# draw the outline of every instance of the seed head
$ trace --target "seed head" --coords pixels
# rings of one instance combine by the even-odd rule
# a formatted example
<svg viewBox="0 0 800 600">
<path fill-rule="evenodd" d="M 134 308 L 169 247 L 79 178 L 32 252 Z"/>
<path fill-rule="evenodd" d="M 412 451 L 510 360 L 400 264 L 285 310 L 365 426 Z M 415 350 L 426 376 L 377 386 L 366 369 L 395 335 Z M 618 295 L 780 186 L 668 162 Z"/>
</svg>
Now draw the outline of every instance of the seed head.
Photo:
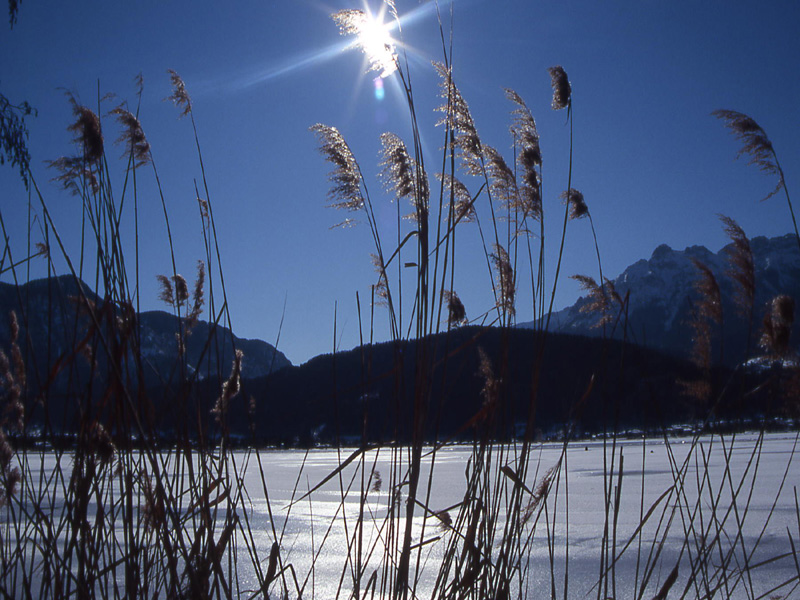
<svg viewBox="0 0 800 600">
<path fill-rule="evenodd" d="M 462 302 L 455 291 L 445 290 L 444 293 L 444 298 L 447 303 L 448 309 L 448 326 L 453 327 L 457 327 L 468 323 L 465 308 Z"/>
<path fill-rule="evenodd" d="M 522 183 L 520 191 L 520 200 L 524 216 L 529 216 L 536 219 L 541 218 L 542 214 L 541 187 L 540 173 L 536 170 L 542 166 L 542 158 L 539 137 L 534 118 L 524 101 L 514 90 L 506 89 L 506 97 L 517 106 L 512 112 L 513 122 L 510 130 L 519 148 L 517 161 L 522 171 Z"/>
<path fill-rule="evenodd" d="M 553 90 L 552 109 L 557 110 L 568 108 L 571 104 L 571 86 L 566 73 L 562 66 L 558 65 L 547 69 L 551 77 L 551 85 Z"/>
<path fill-rule="evenodd" d="M 140 122 L 137 117 L 127 110 L 121 107 L 118 107 L 111 111 L 111 114 L 116 116 L 118 122 L 122 128 L 122 132 L 117 140 L 117 144 L 124 144 L 126 149 L 124 156 L 129 156 L 133 161 L 135 166 L 138 167 L 148 163 L 151 159 L 150 150 L 150 145 L 145 136 Z"/>
<path fill-rule="evenodd" d="M 514 272 L 510 262 L 509 256 L 506 250 L 498 244 L 494 244 L 494 252 L 490 255 L 495 268 L 495 277 L 498 294 L 497 305 L 506 315 L 511 316 L 515 315 L 515 293 Z"/>
<path fill-rule="evenodd" d="M 73 124 L 68 127 L 68 131 L 74 132 L 75 136 L 74 141 L 81 147 L 83 160 L 88 164 L 95 164 L 99 162 L 103 154 L 104 145 L 100 119 L 92 110 L 79 104 L 72 94 L 67 94 L 73 107 L 73 113 L 77 120 Z"/>
<path fill-rule="evenodd" d="M 569 218 L 573 220 L 581 218 L 588 215 L 589 212 L 582 193 L 574 188 L 571 188 L 567 191 L 562 192 L 560 196 L 565 202 L 569 204 L 570 210 Z"/>
<path fill-rule="evenodd" d="M 380 166 L 382 167 L 381 176 L 387 190 L 393 192 L 398 201 L 403 198 L 409 198 L 414 208 L 413 220 L 427 215 L 429 196 L 429 188 L 426 174 L 417 161 L 410 156 L 404 142 L 396 135 L 392 133 L 383 133 L 381 137 L 382 149 Z"/>
<path fill-rule="evenodd" d="M 764 317 L 760 345 L 771 355 L 779 357 L 787 355 L 790 350 L 790 344 L 791 332 L 794 320 L 795 306 L 794 299 L 787 295 L 779 295 L 772 300 Z"/>
<path fill-rule="evenodd" d="M 750 243 L 743 229 L 731 218 L 724 215 L 718 215 L 723 223 L 725 231 L 733 245 L 728 251 L 729 268 L 726 273 L 737 283 L 734 299 L 738 312 L 745 317 L 751 313 L 755 298 L 755 282 L 754 261 Z"/>
<path fill-rule="evenodd" d="M 467 188 L 458 178 L 446 173 L 438 173 L 436 178 L 443 182 L 444 188 L 450 194 L 452 201 L 453 218 L 455 223 L 462 222 L 475 222 L 475 213 L 473 205 L 473 200 Z"/>
<path fill-rule="evenodd" d="M 440 77 L 440 96 L 446 103 L 436 109 L 446 115 L 436 124 L 448 126 L 453 133 L 454 139 L 453 144 L 458 153 L 467 174 L 482 175 L 482 145 L 468 106 L 452 79 L 451 70 L 440 63 L 432 63 Z"/>
<path fill-rule="evenodd" d="M 329 205 L 334 208 L 352 211 L 357 211 L 364 207 L 364 198 L 361 192 L 361 184 L 362 180 L 358 164 L 349 146 L 336 128 L 318 123 L 312 126 L 310 130 L 315 133 L 320 144 L 320 153 L 334 166 L 329 176 L 332 186 L 328 193 Z"/>
<path fill-rule="evenodd" d="M 714 110 L 712 115 L 723 120 L 727 126 L 742 143 L 742 146 L 737 154 L 737 158 L 745 154 L 751 157 L 747 164 L 754 164 L 764 173 L 778 176 L 778 182 L 776 186 L 764 199 L 765 200 L 776 194 L 785 184 L 781 170 L 778 165 L 774 149 L 765 131 L 750 117 L 746 114 L 731 110 Z"/>
</svg>

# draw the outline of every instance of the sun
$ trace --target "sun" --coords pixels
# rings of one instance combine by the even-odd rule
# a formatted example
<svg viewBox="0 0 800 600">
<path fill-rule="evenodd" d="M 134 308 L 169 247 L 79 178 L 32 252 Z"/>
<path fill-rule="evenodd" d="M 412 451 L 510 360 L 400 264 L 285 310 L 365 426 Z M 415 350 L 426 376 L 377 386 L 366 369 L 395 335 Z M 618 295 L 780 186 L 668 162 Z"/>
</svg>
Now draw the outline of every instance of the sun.
<svg viewBox="0 0 800 600">
<path fill-rule="evenodd" d="M 395 42 L 391 36 L 389 28 L 383 21 L 382 15 L 372 15 L 357 9 L 347 9 L 335 13 L 332 17 L 339 27 L 343 35 L 356 35 L 357 39 L 355 43 L 365 54 L 370 64 L 370 70 L 380 71 L 380 78 L 386 78 L 397 70 L 397 55 L 395 49 Z"/>
</svg>

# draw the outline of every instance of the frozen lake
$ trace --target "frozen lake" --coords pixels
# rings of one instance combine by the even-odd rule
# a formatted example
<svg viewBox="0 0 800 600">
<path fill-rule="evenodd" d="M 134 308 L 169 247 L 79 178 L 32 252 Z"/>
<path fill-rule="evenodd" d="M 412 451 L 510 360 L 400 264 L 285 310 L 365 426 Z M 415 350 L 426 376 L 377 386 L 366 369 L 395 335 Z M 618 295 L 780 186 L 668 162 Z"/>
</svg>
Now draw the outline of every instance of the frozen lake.
<svg viewBox="0 0 800 600">
<path fill-rule="evenodd" d="M 741 434 L 736 436 L 637 441 L 598 442 L 548 443 L 532 447 L 525 486 L 533 493 L 548 470 L 556 466 L 547 497 L 531 511 L 521 540 L 523 561 L 514 566 L 529 597 L 588 598 L 653 598 L 677 564 L 679 575 L 668 597 L 771 598 L 796 597 L 800 569 L 791 553 L 800 538 L 795 486 L 800 480 L 795 434 Z M 394 527 L 401 531 L 405 523 L 405 502 L 391 503 L 406 491 L 407 449 L 382 448 L 365 451 L 337 473 L 337 467 L 354 453 L 354 449 L 276 450 L 230 453 L 227 467 L 232 489 L 217 506 L 218 531 L 232 510 L 239 518 L 232 562 L 237 585 L 233 595 L 248 597 L 258 589 L 254 559 L 265 572 L 273 541 L 278 541 L 280 560 L 291 596 L 322 598 L 349 597 L 358 578 L 362 597 L 374 574 L 378 578 L 393 552 L 387 516 L 395 506 Z M 411 538 L 422 545 L 412 553 L 411 573 L 417 573 L 417 598 L 430 597 L 447 545 L 469 535 L 458 519 L 459 504 L 478 494 L 467 490 L 467 475 L 476 472 L 472 446 L 452 446 L 426 454 Z M 512 477 L 498 472 L 502 467 L 516 472 L 518 446 L 508 446 L 483 456 L 487 495 L 486 522 L 481 523 L 486 560 L 496 561 L 504 533 L 506 492 L 515 486 Z M 28 455 L 27 478 L 37 482 L 57 469 L 56 455 Z M 164 477 L 188 477 L 174 458 L 163 459 Z M 48 496 L 54 521 L 64 506 L 57 489 Z M 433 514 L 447 509 L 453 528 Z M 61 470 L 71 468 L 69 454 L 60 458 Z M 21 494 L 21 506 L 34 504 L 30 495 Z M 97 515 L 97 501 L 89 501 L 89 515 Z M 125 538 L 121 523 L 114 526 L 118 540 Z M 9 524 L 8 508 L 3 508 L 3 520 Z"/>
</svg>

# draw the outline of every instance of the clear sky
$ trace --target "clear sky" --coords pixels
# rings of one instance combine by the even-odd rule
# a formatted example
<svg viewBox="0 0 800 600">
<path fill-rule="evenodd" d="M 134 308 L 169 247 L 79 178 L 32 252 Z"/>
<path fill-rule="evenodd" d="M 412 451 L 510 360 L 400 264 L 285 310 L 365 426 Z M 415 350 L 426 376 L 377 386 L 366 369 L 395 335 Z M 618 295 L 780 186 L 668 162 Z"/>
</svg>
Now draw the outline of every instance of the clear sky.
<svg viewBox="0 0 800 600">
<path fill-rule="evenodd" d="M 201 175 L 190 123 L 165 98 L 171 93 L 167 68 L 181 73 L 192 99 L 219 236 L 234 328 L 238 335 L 274 342 L 284 314 L 279 348 L 296 364 L 333 348 L 334 307 L 338 302 L 337 347 L 347 349 L 358 343 L 357 291 L 365 300 L 375 279 L 370 260 L 371 240 L 366 226 L 330 230 L 345 217 L 326 207 L 328 164 L 323 161 L 309 127 L 318 121 L 341 129 L 363 167 L 378 215 L 390 239 L 395 209 L 375 178 L 380 133 L 390 130 L 409 140 L 408 114 L 390 77 L 380 100 L 361 53 L 346 46 L 329 14 L 344 8 L 363 8 L 362 0 L 241 0 L 225 3 L 202 0 L 80 1 L 22 1 L 17 25 L 0 29 L 0 91 L 13 102 L 29 101 L 39 113 L 28 121 L 33 174 L 72 253 L 78 254 L 81 209 L 78 199 L 61 192 L 43 161 L 74 152 L 66 127 L 74 120 L 62 87 L 93 108 L 108 91 L 136 105 L 134 78 L 140 71 L 145 79 L 140 115 L 163 186 L 177 247 L 177 268 L 191 280 L 204 249 L 193 184 Z M 551 111 L 550 65 L 564 65 L 572 84 L 575 137 L 573 186 L 583 192 L 596 225 L 605 275 L 613 277 L 663 243 L 679 249 L 700 243 L 715 251 L 726 243 L 716 213 L 733 216 L 750 236 L 784 234 L 792 229 L 783 195 L 759 202 L 777 183 L 735 157 L 739 144 L 710 112 L 722 107 L 748 113 L 766 130 L 784 167 L 788 189 L 800 199 L 800 4 L 793 0 L 712 2 L 636 0 L 454 0 L 453 9 L 454 78 L 471 110 L 481 137 L 512 160 L 509 109 L 502 87 L 512 87 L 525 99 L 538 122 L 544 159 L 545 212 L 561 215 L 558 194 L 567 187 L 568 130 L 564 112 Z M 437 79 L 429 63 L 443 56 L 433 3 L 397 0 L 429 165 L 437 163 L 442 133 L 436 126 Z M 171 274 L 165 226 L 150 170 L 140 172 L 143 308 L 166 308 L 157 300 L 156 274 Z M 455 282 L 470 317 L 491 308 L 491 288 L 477 233 L 467 225 L 460 236 L 463 252 Z M 15 169 L 0 166 L 0 204 L 16 258 L 24 255 L 28 197 Z M 563 273 L 598 275 L 589 223 L 574 221 L 568 231 Z M 556 308 L 573 303 L 579 290 L 571 280 L 560 280 Z M 109 146 L 119 133 L 111 119 L 103 120 L 109 158 L 117 158 L 123 149 Z M 520 292 L 517 321 L 531 320 L 530 296 Z M 386 310 L 376 307 L 377 337 L 385 339 Z M 441 5 L 449 30 L 451 5 Z M 31 275 L 42 275 L 40 260 Z M 121 187 L 121 162 L 115 183 Z M 104 102 L 101 114 L 115 105 Z"/>
</svg>

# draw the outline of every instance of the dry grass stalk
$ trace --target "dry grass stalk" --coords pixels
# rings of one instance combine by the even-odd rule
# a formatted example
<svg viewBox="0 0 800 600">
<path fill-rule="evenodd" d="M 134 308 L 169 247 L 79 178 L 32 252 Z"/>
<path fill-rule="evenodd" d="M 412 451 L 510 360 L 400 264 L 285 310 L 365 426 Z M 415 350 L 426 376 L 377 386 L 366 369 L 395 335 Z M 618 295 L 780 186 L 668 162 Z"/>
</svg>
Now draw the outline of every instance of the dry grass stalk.
<svg viewBox="0 0 800 600">
<path fill-rule="evenodd" d="M 9 432 L 22 433 L 24 426 L 24 407 L 22 403 L 22 391 L 24 384 L 25 370 L 18 344 L 19 327 L 16 318 L 16 314 L 12 311 L 9 318 L 10 326 L 13 365 L 4 351 L 0 349 L 0 401 L 2 401 L 2 413 L 0 413 L 0 482 L 2 486 L 0 490 L 0 506 L 4 505 L 15 493 L 16 489 L 22 478 L 19 468 L 13 465 L 14 451 L 8 438 Z"/>
<path fill-rule="evenodd" d="M 720 109 L 713 111 L 712 115 L 724 121 L 726 125 L 743 144 L 736 157 L 747 155 L 751 158 L 747 164 L 754 164 L 764 173 L 778 176 L 778 182 L 776 186 L 764 199 L 768 199 L 780 191 L 785 184 L 782 172 L 777 162 L 777 158 L 773 147 L 765 131 L 748 115 L 736 111 Z"/>
<path fill-rule="evenodd" d="M 309 129 L 316 134 L 320 145 L 320 153 L 334 166 L 329 176 L 332 186 L 328 193 L 329 202 L 332 207 L 352 211 L 359 211 L 364 205 L 364 198 L 361 192 L 361 185 L 362 179 L 357 162 L 350 148 L 339 131 L 336 128 L 317 123 Z"/>
<path fill-rule="evenodd" d="M 795 302 L 793 298 L 787 295 L 779 295 L 772 300 L 764 317 L 762 333 L 759 344 L 769 355 L 777 357 L 785 357 L 791 352 L 790 344 L 791 332 L 794 321 L 795 307 Z"/>
</svg>

